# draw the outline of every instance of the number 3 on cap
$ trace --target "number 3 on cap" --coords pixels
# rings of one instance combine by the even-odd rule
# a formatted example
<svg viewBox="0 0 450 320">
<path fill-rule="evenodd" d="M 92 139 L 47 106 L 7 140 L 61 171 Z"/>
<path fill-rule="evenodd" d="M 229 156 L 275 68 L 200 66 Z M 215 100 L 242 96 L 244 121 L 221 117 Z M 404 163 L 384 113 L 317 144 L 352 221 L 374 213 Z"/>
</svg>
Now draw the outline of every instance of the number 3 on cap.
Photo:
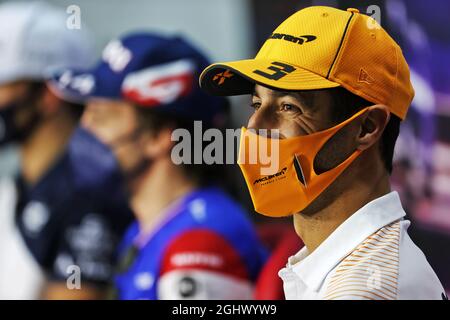
<svg viewBox="0 0 450 320">
<path fill-rule="evenodd" d="M 272 62 L 272 65 L 267 68 L 270 70 L 275 72 L 271 74 L 260 70 L 255 70 L 252 72 L 259 75 L 272 80 L 278 80 L 297 69 L 295 68 L 290 65 L 284 63 L 278 62 Z"/>
</svg>

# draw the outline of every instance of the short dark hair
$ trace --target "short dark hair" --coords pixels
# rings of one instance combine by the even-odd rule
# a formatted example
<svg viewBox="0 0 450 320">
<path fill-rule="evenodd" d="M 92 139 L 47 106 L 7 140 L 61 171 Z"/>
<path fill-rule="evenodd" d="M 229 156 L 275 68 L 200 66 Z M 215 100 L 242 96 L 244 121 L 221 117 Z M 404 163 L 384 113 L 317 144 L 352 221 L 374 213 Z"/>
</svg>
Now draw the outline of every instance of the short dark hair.
<svg viewBox="0 0 450 320">
<path fill-rule="evenodd" d="M 332 121 L 337 124 L 349 118 L 356 113 L 366 107 L 375 104 L 360 97 L 341 87 L 336 87 L 338 88 L 326 89 L 330 92 L 333 102 Z M 393 159 L 395 144 L 399 134 L 401 121 L 399 117 L 391 113 L 390 119 L 383 132 L 380 142 L 380 154 L 386 170 L 390 174 L 392 173 Z"/>
</svg>

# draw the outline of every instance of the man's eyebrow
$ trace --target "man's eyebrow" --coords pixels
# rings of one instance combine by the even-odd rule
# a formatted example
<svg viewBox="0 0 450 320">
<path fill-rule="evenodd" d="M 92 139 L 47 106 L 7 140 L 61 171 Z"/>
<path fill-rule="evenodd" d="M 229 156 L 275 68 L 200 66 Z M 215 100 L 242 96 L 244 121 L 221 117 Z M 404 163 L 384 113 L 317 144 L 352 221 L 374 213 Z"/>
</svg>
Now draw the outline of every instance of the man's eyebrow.
<svg viewBox="0 0 450 320">
<path fill-rule="evenodd" d="M 305 107 L 311 108 L 313 107 L 314 95 L 309 92 L 290 91 L 284 90 L 273 90 L 270 94 L 278 98 L 279 98 L 287 96 L 290 96 L 300 101 L 301 104 Z M 251 95 L 259 98 L 260 97 L 256 89 L 254 89 Z"/>
<path fill-rule="evenodd" d="M 294 91 L 274 91 L 274 94 L 278 97 L 290 96 L 300 101 L 300 102 L 303 106 L 312 108 L 313 106 L 313 95 L 309 93 Z"/>
</svg>

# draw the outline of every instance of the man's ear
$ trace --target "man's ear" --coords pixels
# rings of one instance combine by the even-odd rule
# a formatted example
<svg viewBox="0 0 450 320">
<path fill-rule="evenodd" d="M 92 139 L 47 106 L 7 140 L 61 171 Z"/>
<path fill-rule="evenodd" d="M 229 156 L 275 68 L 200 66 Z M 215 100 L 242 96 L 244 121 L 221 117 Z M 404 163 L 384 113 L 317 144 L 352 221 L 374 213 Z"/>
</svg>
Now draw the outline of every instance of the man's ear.
<svg viewBox="0 0 450 320">
<path fill-rule="evenodd" d="M 148 132 L 142 136 L 142 142 L 144 150 L 145 155 L 149 158 L 154 159 L 165 156 L 171 153 L 172 145 L 173 147 L 173 142 L 171 138 L 173 130 L 170 127 L 160 129 L 158 132 Z"/>
<path fill-rule="evenodd" d="M 359 136 L 357 140 L 357 148 L 362 151 L 366 150 L 376 143 L 381 137 L 385 128 L 388 123 L 390 119 L 390 112 L 388 107 L 384 105 L 378 104 L 370 107 L 362 117 L 360 128 Z"/>
</svg>

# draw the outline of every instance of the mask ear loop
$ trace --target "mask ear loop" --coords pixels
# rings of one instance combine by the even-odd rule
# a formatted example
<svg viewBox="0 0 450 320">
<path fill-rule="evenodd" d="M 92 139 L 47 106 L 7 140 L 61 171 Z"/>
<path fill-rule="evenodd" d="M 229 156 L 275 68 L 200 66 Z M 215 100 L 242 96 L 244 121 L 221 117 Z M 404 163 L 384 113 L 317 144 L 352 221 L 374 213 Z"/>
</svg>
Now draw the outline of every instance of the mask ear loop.
<svg viewBox="0 0 450 320">
<path fill-rule="evenodd" d="M 334 134 L 321 143 L 321 144 L 314 158 L 312 166 L 312 170 L 314 175 L 318 176 L 319 175 L 315 172 L 314 165 L 314 161 L 317 155 L 327 142 L 336 134 L 356 119 L 366 113 L 369 107 L 365 107 L 346 120 L 339 124 L 338 123 L 338 127 L 335 131 Z M 350 157 L 352 157 L 355 152 L 357 152 L 357 150 L 356 149 Z M 339 163 L 335 168 L 340 165 Z M 335 169 L 333 168 L 334 169 L 329 169 L 331 170 Z"/>
<path fill-rule="evenodd" d="M 325 140 L 321 142 L 319 146 L 318 145 L 318 150 L 316 154 L 316 156 L 327 142 L 338 132 L 351 122 L 362 115 L 367 111 L 368 107 L 362 109 L 346 120 L 342 122 L 343 123 L 336 125 L 339 127 L 337 128 L 331 128 L 324 131 L 335 129 L 333 130 L 337 131 L 331 136 Z M 301 162 L 299 158 L 299 155 L 295 154 L 294 157 L 294 168 L 295 168 L 298 180 L 306 187 L 307 187 L 306 177 L 305 176 L 304 171 L 302 167 Z M 311 165 L 311 168 L 313 172 L 313 174 L 317 176 L 317 174 L 314 168 L 314 164 L 315 156 Z"/>
</svg>

